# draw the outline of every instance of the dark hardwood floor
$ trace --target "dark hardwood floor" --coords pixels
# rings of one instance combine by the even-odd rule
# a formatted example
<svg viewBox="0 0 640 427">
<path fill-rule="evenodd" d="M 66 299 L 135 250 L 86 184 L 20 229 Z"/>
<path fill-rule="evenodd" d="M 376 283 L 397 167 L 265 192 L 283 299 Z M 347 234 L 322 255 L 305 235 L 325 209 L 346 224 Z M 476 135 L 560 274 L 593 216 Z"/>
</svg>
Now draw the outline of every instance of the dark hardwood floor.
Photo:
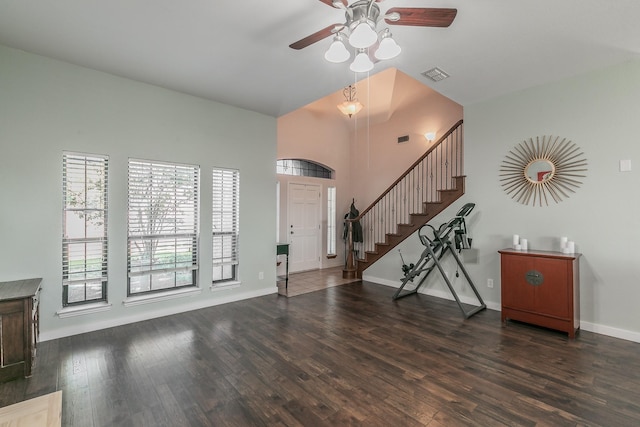
<svg viewBox="0 0 640 427">
<path fill-rule="evenodd" d="M 517 323 L 501 326 L 499 312 L 485 311 L 464 321 L 455 303 L 418 294 L 392 303 L 393 288 L 368 283 L 356 282 L 290 298 L 273 295 L 42 343 L 40 343 L 33 377 L 0 385 L 0 407 L 58 390 L 63 390 L 63 426 L 335 426 L 350 425 L 373 426 L 640 426 L 640 344 L 582 331 L 574 341 L 560 333 Z"/>
<path fill-rule="evenodd" d="M 286 282 L 281 278 L 277 283 L 279 295 L 290 297 L 301 295 L 306 293 L 313 292 L 335 286 L 340 286 L 347 283 L 358 281 L 358 279 L 346 279 L 342 277 L 343 273 L 343 267 L 332 267 L 334 268 L 320 269 L 301 272 L 291 273 L 289 277 L 288 286 L 286 286 Z"/>
</svg>

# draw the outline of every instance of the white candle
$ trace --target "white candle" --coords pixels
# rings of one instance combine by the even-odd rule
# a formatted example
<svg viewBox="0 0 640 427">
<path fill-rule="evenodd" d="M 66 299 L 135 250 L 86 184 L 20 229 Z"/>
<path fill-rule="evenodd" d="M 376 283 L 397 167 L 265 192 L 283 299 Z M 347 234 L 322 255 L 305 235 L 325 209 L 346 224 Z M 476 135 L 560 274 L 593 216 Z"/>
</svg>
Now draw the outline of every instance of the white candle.
<svg viewBox="0 0 640 427">
<path fill-rule="evenodd" d="M 575 243 L 572 241 L 568 241 L 567 244 L 568 253 L 574 253 L 575 251 Z"/>
<path fill-rule="evenodd" d="M 514 248 L 516 249 L 514 250 L 521 250 L 522 248 L 523 247 L 519 244 L 516 244 Z"/>
<path fill-rule="evenodd" d="M 561 249 L 565 249 L 567 245 L 568 239 L 567 237 L 561 237 L 560 240 L 560 247 Z"/>
<path fill-rule="evenodd" d="M 518 244 L 519 246 L 519 235 L 515 234 L 513 236 L 513 246 L 515 249 Z"/>
<path fill-rule="evenodd" d="M 527 239 L 520 239 L 520 243 L 522 250 L 528 250 L 528 243 Z"/>
</svg>

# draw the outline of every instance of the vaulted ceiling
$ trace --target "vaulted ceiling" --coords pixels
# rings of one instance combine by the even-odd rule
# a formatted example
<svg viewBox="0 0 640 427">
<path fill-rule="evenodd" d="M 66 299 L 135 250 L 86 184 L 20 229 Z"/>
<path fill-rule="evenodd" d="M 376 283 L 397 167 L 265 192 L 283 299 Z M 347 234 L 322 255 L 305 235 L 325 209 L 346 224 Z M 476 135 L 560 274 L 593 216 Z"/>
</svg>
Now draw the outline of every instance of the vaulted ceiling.
<svg viewBox="0 0 640 427">
<path fill-rule="evenodd" d="M 331 24 L 344 22 L 344 13 L 318 0 L 236 0 L 223 2 L 210 0 L 1 0 L 0 5 L 0 44 L 128 78 L 172 89 L 278 117 L 335 92 L 349 84 L 367 77 L 350 72 L 347 64 L 331 64 L 322 59 L 331 37 L 298 51 L 288 48 L 289 44 Z M 458 9 L 457 17 L 449 28 L 433 28 L 392 26 L 392 33 L 404 51 L 395 59 L 377 64 L 371 74 L 394 67 L 461 104 L 466 105 L 547 82 L 640 57 L 640 2 L 632 0 L 385 0 L 379 4 L 383 12 L 392 7 L 449 7 Z M 437 66 L 452 76 L 438 84 L 426 79 L 420 73 Z"/>
</svg>

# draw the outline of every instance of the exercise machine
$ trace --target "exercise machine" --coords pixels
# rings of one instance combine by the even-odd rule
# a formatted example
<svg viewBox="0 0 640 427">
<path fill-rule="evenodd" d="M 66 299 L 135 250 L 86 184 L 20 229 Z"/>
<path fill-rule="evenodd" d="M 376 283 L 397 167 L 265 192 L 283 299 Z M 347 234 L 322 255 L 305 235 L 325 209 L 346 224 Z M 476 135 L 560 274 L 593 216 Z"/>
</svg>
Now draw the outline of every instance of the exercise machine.
<svg viewBox="0 0 640 427">
<path fill-rule="evenodd" d="M 419 230 L 418 234 L 420 241 L 425 247 L 418 261 L 409 265 L 405 264 L 401 252 L 400 254 L 403 264 L 402 268 L 404 275 L 401 285 L 392 298 L 396 300 L 417 293 L 431 272 L 437 269 L 441 275 L 464 316 L 467 319 L 482 310 L 486 309 L 486 305 L 476 288 L 471 278 L 464 267 L 459 255 L 463 249 L 470 249 L 472 240 L 467 234 L 465 219 L 475 207 L 475 203 L 467 203 L 457 212 L 454 218 L 437 228 L 425 223 Z M 459 298 L 451 282 L 447 276 L 440 262 L 447 253 L 451 253 L 479 302 L 479 306 L 466 310 Z M 404 290 L 408 283 L 413 283 L 415 279 L 420 279 L 412 289 Z M 432 237 L 425 235 L 430 229 Z M 459 276 L 458 269 L 455 277 Z"/>
</svg>

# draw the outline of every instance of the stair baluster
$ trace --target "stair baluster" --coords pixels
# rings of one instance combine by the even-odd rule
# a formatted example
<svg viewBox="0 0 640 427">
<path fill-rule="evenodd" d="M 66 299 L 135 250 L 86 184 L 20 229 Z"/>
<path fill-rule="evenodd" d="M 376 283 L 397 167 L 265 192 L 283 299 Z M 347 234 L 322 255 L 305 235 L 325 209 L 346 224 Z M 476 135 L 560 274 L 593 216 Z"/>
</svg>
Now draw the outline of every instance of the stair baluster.
<svg viewBox="0 0 640 427">
<path fill-rule="evenodd" d="M 360 221 L 363 229 L 363 242 L 354 242 L 351 253 L 359 254 L 356 261 L 357 277 L 362 277 L 362 272 L 374 262 L 413 233 L 464 194 L 463 147 L 463 121 L 460 120 L 436 142 L 401 176 L 380 196 L 356 218 L 346 222 Z"/>
</svg>

